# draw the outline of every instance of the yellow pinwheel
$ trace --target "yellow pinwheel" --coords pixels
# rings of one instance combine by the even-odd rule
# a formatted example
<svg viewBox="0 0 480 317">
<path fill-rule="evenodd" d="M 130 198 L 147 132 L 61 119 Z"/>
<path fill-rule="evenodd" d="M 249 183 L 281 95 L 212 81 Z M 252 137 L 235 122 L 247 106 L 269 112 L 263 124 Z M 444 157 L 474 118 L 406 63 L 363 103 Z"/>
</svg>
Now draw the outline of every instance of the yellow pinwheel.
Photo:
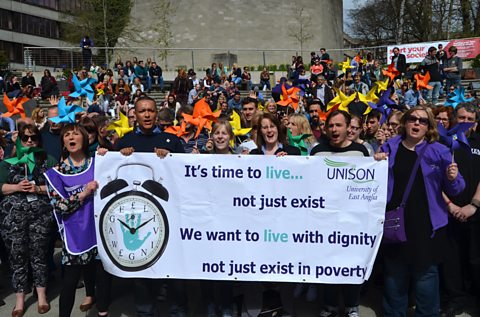
<svg viewBox="0 0 480 317">
<path fill-rule="evenodd" d="M 355 67 L 351 65 L 350 57 L 349 59 L 347 56 L 347 60 L 344 62 L 342 62 L 338 64 L 341 68 L 343 73 L 346 73 L 347 69 L 350 69 Z"/>
<path fill-rule="evenodd" d="M 234 134 L 235 137 L 243 136 L 249 133 L 252 129 L 253 128 L 242 128 L 241 125 L 241 119 L 239 115 L 236 111 L 233 111 L 231 117 L 230 116 L 231 121 L 229 121 L 230 125 L 232 126 L 232 130 Z M 235 143 L 236 142 L 232 139 L 230 142 L 230 146 L 234 148 Z"/>
<path fill-rule="evenodd" d="M 360 102 L 365 104 L 367 107 L 363 114 L 365 115 L 369 113 L 372 109 L 369 104 L 369 102 L 373 102 L 372 95 L 371 97 L 370 92 L 366 95 L 360 94 L 362 93 L 357 92 L 355 98 L 356 99 Z M 378 97 L 377 97 L 373 94 L 375 97 L 378 103 Z"/>
<path fill-rule="evenodd" d="M 388 78 L 384 81 L 379 81 L 381 80 L 376 81 L 374 87 L 377 88 L 372 90 L 376 90 L 375 92 L 381 93 L 383 91 L 387 90 L 387 89 L 389 82 L 389 78 Z"/>
<path fill-rule="evenodd" d="M 341 110 L 349 112 L 348 111 L 348 106 L 355 98 L 355 94 L 351 95 L 352 96 L 347 96 L 341 91 L 338 88 L 334 87 L 334 89 L 336 92 L 336 97 L 331 100 L 327 105 L 327 111 L 328 111 L 333 107 L 337 105 L 339 105 L 338 109 Z"/>
<path fill-rule="evenodd" d="M 377 103 L 379 101 L 379 97 L 376 94 L 375 88 L 374 90 L 373 88 L 367 93 L 366 98 L 367 102 Z"/>
<path fill-rule="evenodd" d="M 108 131 L 114 130 L 121 139 L 125 134 L 126 134 L 132 131 L 133 131 L 133 127 L 129 127 L 128 120 L 128 119 L 124 114 L 120 112 L 120 119 L 117 121 L 111 123 L 107 128 Z"/>
</svg>

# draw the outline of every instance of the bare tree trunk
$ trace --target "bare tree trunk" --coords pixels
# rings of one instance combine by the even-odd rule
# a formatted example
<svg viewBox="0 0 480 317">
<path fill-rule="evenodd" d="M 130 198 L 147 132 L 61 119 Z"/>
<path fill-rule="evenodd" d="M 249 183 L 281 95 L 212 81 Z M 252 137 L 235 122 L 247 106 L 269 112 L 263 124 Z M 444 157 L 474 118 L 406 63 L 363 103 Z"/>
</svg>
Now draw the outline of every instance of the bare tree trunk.
<svg viewBox="0 0 480 317">
<path fill-rule="evenodd" d="M 454 0 L 450 0 L 448 12 L 447 17 L 448 15 L 447 24 L 447 30 L 446 28 L 447 36 L 447 40 L 450 39 L 450 33 L 451 25 L 453 10 L 453 6 Z"/>
<path fill-rule="evenodd" d="M 398 26 L 396 37 L 396 40 L 397 44 L 401 44 L 403 40 L 404 27 L 405 9 L 406 0 L 401 0 L 400 5 L 400 7 L 398 17 L 399 21 Z M 393 0 L 392 1 L 392 6 L 395 1 Z"/>
<path fill-rule="evenodd" d="M 462 23 L 463 35 L 469 35 L 471 32 L 471 18 L 470 14 L 471 4 L 471 0 L 461 0 L 461 7 Z"/>
<path fill-rule="evenodd" d="M 474 34 L 479 34 L 480 30 L 480 1 L 478 0 L 474 1 L 471 2 L 474 3 L 475 3 L 475 9 L 473 5 L 471 6 L 472 16 L 474 23 Z"/>
</svg>

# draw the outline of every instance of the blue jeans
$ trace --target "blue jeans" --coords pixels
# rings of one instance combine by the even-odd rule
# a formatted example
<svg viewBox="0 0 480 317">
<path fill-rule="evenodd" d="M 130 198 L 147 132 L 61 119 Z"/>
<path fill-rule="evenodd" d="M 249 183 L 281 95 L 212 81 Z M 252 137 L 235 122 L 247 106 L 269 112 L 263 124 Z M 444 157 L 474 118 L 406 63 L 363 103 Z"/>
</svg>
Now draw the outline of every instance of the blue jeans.
<svg viewBox="0 0 480 317">
<path fill-rule="evenodd" d="M 236 85 L 237 85 L 241 84 L 241 77 L 235 77 L 237 78 L 233 78 L 232 80 L 235 84 Z"/>
<path fill-rule="evenodd" d="M 406 317 L 408 309 L 408 298 L 409 282 L 412 281 L 415 292 L 415 317 L 438 317 L 440 308 L 439 282 L 438 265 L 432 265 L 420 272 L 414 270 L 414 268 L 410 265 L 399 263 L 385 258 L 385 287 L 383 301 L 384 317 Z"/>
<path fill-rule="evenodd" d="M 428 102 L 432 102 L 434 104 L 438 102 L 439 93 L 442 86 L 442 83 L 439 81 L 432 81 L 427 84 L 433 87 L 433 88 L 427 91 L 427 100 Z"/>
<path fill-rule="evenodd" d="M 161 91 L 162 89 L 163 91 L 164 85 L 164 81 L 162 76 L 157 76 L 159 77 L 154 77 L 150 78 L 152 79 L 152 84 L 158 84 Z"/>
</svg>

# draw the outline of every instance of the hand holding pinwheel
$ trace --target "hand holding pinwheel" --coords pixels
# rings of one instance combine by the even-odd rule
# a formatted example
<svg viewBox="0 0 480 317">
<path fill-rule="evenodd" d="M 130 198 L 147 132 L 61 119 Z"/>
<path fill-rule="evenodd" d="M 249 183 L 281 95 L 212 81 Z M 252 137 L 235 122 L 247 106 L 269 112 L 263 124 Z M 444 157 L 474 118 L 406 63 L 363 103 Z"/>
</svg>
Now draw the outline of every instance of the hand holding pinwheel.
<svg viewBox="0 0 480 317">
<path fill-rule="evenodd" d="M 32 173 L 35 167 L 36 163 L 35 157 L 35 153 L 42 152 L 43 149 L 36 147 L 24 147 L 21 142 L 19 137 L 16 141 L 16 157 L 5 159 L 5 161 L 13 165 L 26 164 L 30 173 Z"/>
<path fill-rule="evenodd" d="M 57 123 L 75 123 L 75 117 L 76 113 L 82 112 L 85 111 L 81 107 L 76 105 L 68 106 L 66 104 L 65 99 L 63 96 L 58 103 L 58 114 L 60 114 L 56 117 L 49 118 L 52 122 Z"/>
<path fill-rule="evenodd" d="M 452 154 L 455 150 L 461 149 L 465 151 L 471 155 L 471 148 L 468 141 L 465 133 L 472 127 L 474 123 L 461 122 L 457 124 L 451 129 L 447 131 L 444 126 L 440 122 L 438 125 L 438 130 L 440 138 L 440 142 L 447 146 L 451 150 Z"/>
</svg>

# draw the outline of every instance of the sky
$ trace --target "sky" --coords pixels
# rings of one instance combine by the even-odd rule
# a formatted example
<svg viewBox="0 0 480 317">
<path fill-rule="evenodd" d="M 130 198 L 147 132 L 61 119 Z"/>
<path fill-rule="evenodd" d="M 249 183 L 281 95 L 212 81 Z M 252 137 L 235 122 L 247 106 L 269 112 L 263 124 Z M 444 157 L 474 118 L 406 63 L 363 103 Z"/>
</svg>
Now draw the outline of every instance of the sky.
<svg viewBox="0 0 480 317">
<path fill-rule="evenodd" d="M 350 21 L 348 18 L 348 14 L 349 10 L 354 8 L 366 2 L 366 0 L 343 0 L 344 21 L 344 31 L 348 31 L 348 27 L 347 26 Z"/>
</svg>

